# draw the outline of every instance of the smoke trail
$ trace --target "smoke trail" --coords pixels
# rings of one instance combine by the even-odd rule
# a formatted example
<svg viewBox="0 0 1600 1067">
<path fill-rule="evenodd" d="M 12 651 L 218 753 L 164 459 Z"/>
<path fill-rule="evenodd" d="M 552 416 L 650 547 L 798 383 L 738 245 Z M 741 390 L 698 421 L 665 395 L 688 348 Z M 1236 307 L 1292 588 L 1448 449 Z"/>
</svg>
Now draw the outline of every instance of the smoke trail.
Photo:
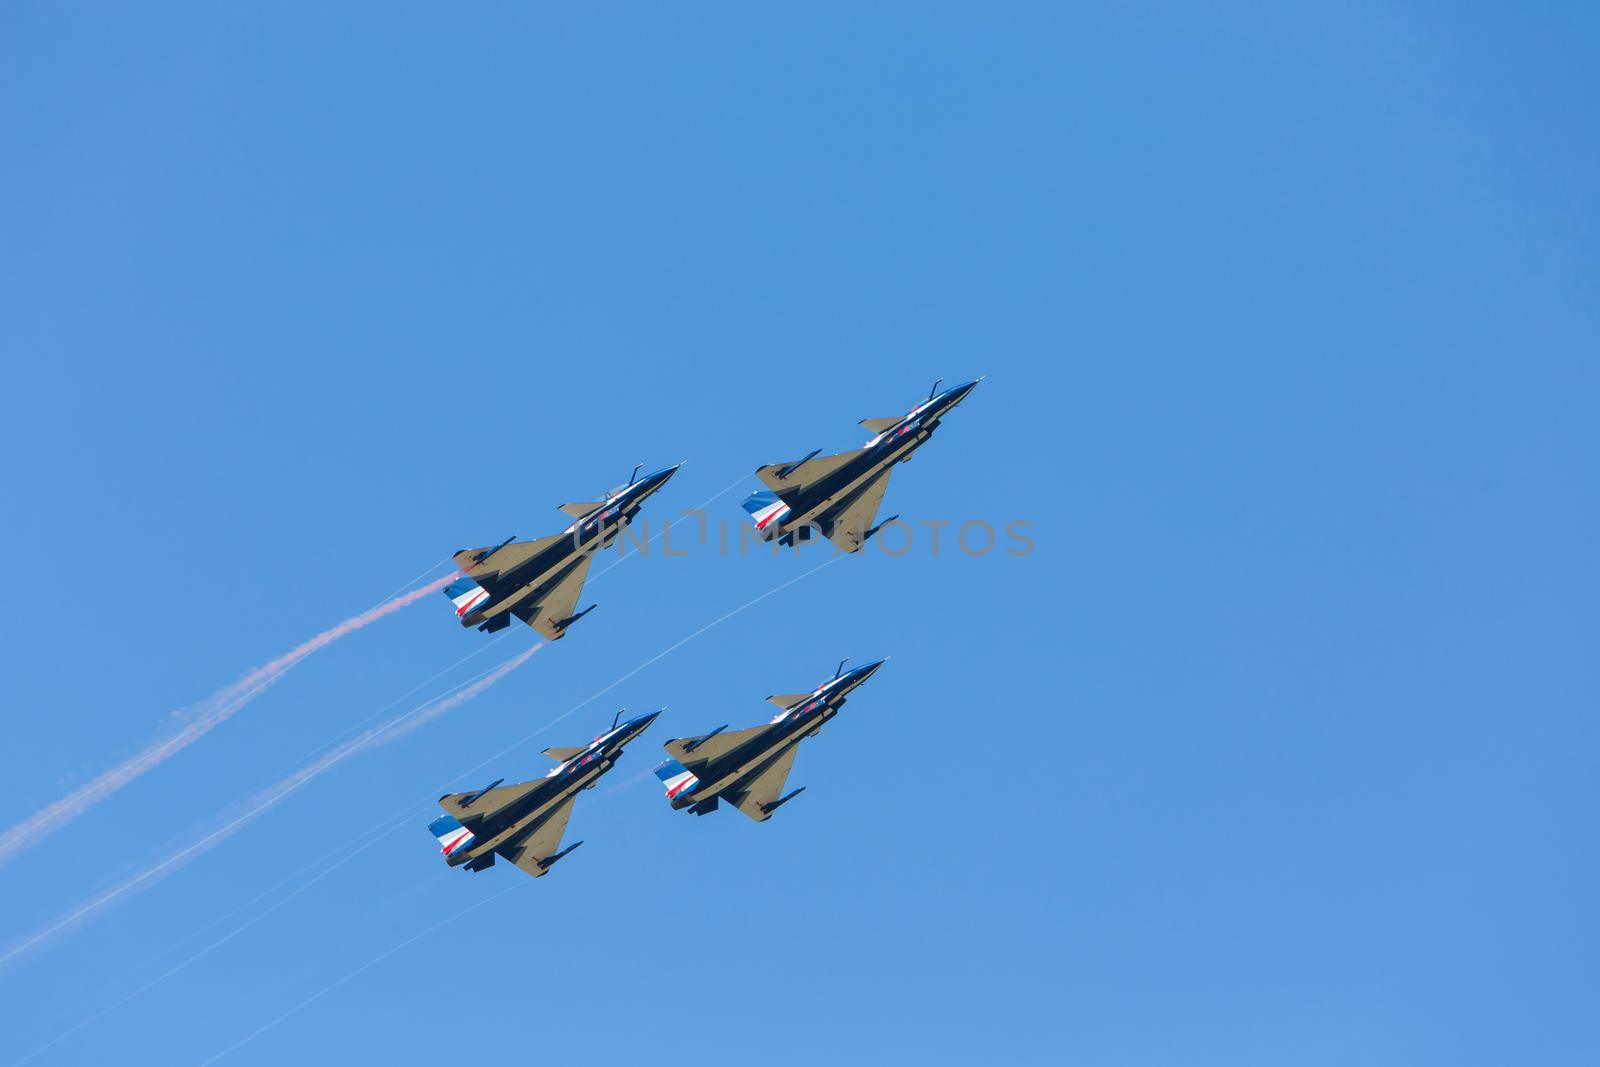
<svg viewBox="0 0 1600 1067">
<path fill-rule="evenodd" d="M 652 664 L 658 661 L 684 645 L 752 606 L 845 557 L 836 555 L 797 576 L 786 581 L 720 616 L 716 619 L 676 642 L 586 698 L 532 732 L 495 755 L 454 777 L 460 778 L 480 770 L 491 762 L 507 754 L 557 723 L 567 718 L 605 693 Z M 44 1046 L 36 1050 L 23 1059 L 31 1059 L 118 1007 L 126 1003 L 186 967 L 197 959 L 204 956 L 258 922 L 291 898 L 298 895 L 325 875 L 320 875 L 296 890 L 287 898 L 258 915 L 201 951 L 102 1011 L 75 1025 Z M 412 817 L 420 805 L 426 802 L 424 798 L 400 808 L 379 824 L 352 839 L 358 842 L 364 837 L 377 835 L 355 851 L 363 851 L 379 837 L 386 836 Z M 126 885 L 92 903 L 71 916 L 0 957 L 1 965 L 22 951 L 56 932 L 92 909 L 100 906 L 113 896 L 132 886 Z M 213 1060 L 217 1059 L 271 1028 L 331 990 L 331 986 L 310 998 L 288 1013 L 215 1056 Z M 644 770 L 599 794 L 596 801 L 612 796 L 650 777 L 652 772 Z M 376 963 L 437 928 L 436 926 L 406 941 L 385 953 L 381 956 L 341 979 L 336 985 L 341 984 Z M 302 871 L 273 887 L 250 902 L 254 903 L 306 872 Z M 313 869 L 336 859 L 340 853 L 332 853 L 308 866 L 306 870 Z M 451 699 L 447 696 L 423 705 L 406 715 L 422 711 L 437 703 L 445 703 Z M 368 732 L 375 735 L 380 734 L 389 727 L 389 723 Z M 522 654 L 520 660 L 525 659 L 541 646 L 537 645 L 526 653 Z M 463 687 L 477 685 L 477 678 L 463 682 Z M 500 672 L 501 667 L 493 668 L 484 675 Z M 497 896 L 509 891 L 514 887 L 509 886 Z M 253 817 L 254 812 L 246 814 L 245 818 Z M 397 824 L 393 821 L 398 817 L 402 822 Z M 345 860 L 340 860 L 335 866 L 341 865 Z M 154 872 L 146 872 L 146 877 Z"/>
<path fill-rule="evenodd" d="M 372 739 L 383 745 L 409 735 L 425 725 L 470 700 L 497 682 L 545 646 L 543 641 L 504 662 L 476 681 L 471 682 L 464 688 L 425 707 L 419 711 L 392 724 L 379 728 Z"/>
<path fill-rule="evenodd" d="M 316 875 L 219 939 L 191 955 L 120 999 L 74 1025 L 13 1063 L 19 1065 L 36 1058 L 83 1029 L 150 990 L 227 943 L 257 924 L 409 822 L 409 817 L 385 828 L 379 833 L 369 833 L 365 843 L 329 857 L 317 865 L 322 868 Z M 250 902 L 254 904 L 289 883 L 291 877 Z"/>
<path fill-rule="evenodd" d="M 0 834 L 0 866 L 47 837 L 136 779 L 161 764 L 225 722 L 307 656 L 445 586 L 454 575 L 447 575 L 408 593 L 393 598 L 320 633 L 264 665 L 254 669 L 179 714 L 191 720 L 174 735 L 147 748 Z"/>
<path fill-rule="evenodd" d="M 470 774 L 522 745 L 629 678 L 743 611 L 846 557 L 836 555 L 725 613 L 654 655 L 552 720 L 463 774 Z M 451 915 L 405 939 L 352 970 L 252 1032 L 202 1062 L 201 1067 L 207 1067 L 277 1026 L 329 993 L 390 957 L 465 915 L 503 896 L 518 886 L 514 883 L 466 909 Z M 620 783 L 604 795 L 615 793 L 643 778 L 648 771 Z M 8 957 L 0 957 L 1 964 Z"/>
<path fill-rule="evenodd" d="M 412 823 L 417 814 L 413 806 L 408 806 L 398 818 L 372 828 L 272 886 L 236 909 L 181 940 L 188 941 L 267 898 L 308 873 L 316 871 L 314 876 L 231 930 L 112 1003 L 78 1022 L 14 1062 L 18 1066 L 36 1058 L 75 1034 L 144 994 L 233 940 L 271 915 L 394 832 Z M 651 771 L 644 770 L 615 787 L 599 794 L 591 803 L 595 803 L 653 776 Z"/>
<path fill-rule="evenodd" d="M 368 610 L 348 619 L 302 643 L 287 653 L 247 673 L 237 681 L 220 690 L 195 707 L 202 709 L 230 700 L 241 691 L 255 687 L 264 680 L 279 675 L 314 652 L 444 587 L 454 578 L 451 573 L 409 592 L 394 597 Z"/>
<path fill-rule="evenodd" d="M 370 722 L 383 716 L 395 707 L 463 664 L 490 650 L 499 643 L 521 631 L 507 630 L 499 636 L 480 644 L 477 648 L 413 687 L 381 708 L 349 726 L 333 737 L 321 742 L 289 763 L 279 774 L 285 773 L 319 754 L 324 750 L 335 746 L 348 737 L 356 733 Z"/>
<path fill-rule="evenodd" d="M 405 700 L 469 660 L 491 649 L 496 643 L 514 635 L 516 631 L 508 631 L 499 637 L 482 644 L 475 650 L 408 690 L 397 698 L 327 741 L 319 744 L 293 761 L 278 774 L 285 775 L 305 762 L 357 732 L 369 722 L 385 714 Z M 270 896 L 308 873 L 321 869 L 326 870 L 333 861 L 346 854 L 346 850 L 367 835 L 357 835 L 343 843 L 331 854 L 318 858 L 239 906 L 186 936 L 166 945 L 166 950 L 171 951 L 189 940 L 199 937 Z M 232 806 L 235 810 L 246 801 L 241 801 Z M 405 818 L 410 819 L 409 811 Z"/>
<path fill-rule="evenodd" d="M 439 704 L 448 710 L 464 702 L 463 692 L 476 696 L 525 661 L 544 644 L 540 643 L 453 688 L 443 697 L 427 701 L 402 714 L 371 728 L 332 749 L 257 795 L 247 810 L 218 829 L 81 906 L 61 919 L 0 955 L 0 965 L 91 914 L 132 890 L 214 847 L 315 778 L 415 715 L 427 713 L 434 717 L 443 712 L 434 710 Z"/>
</svg>

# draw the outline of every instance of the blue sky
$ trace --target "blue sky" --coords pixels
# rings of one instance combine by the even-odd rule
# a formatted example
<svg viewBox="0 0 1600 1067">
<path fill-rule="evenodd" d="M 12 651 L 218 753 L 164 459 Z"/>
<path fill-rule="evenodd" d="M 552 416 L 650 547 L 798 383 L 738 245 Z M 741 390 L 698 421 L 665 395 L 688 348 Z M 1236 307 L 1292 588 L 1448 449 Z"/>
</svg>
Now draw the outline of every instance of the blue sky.
<svg viewBox="0 0 1600 1067">
<path fill-rule="evenodd" d="M 204 948 L 210 953 L 56 1043 L 35 1062 L 280 1063 L 285 1058 L 746 1058 L 785 1062 L 1592 1064 L 1599 1053 L 1595 764 L 1597 261 L 1596 15 L 1581 5 L 1134 6 L 592 7 L 481 5 L 9 7 L 0 19 L 0 321 L 5 322 L 5 485 L 3 824 L 10 826 L 164 734 L 179 709 L 372 603 L 455 548 L 558 531 L 557 506 L 619 483 L 636 462 L 688 464 L 645 513 L 658 521 L 737 483 L 708 510 L 735 528 L 757 465 L 860 444 L 856 420 L 906 411 L 935 380 L 990 376 L 891 486 L 886 509 L 913 519 L 1031 523 L 1030 555 L 911 552 L 831 564 L 678 648 L 484 770 L 462 774 L 731 609 L 817 565 L 828 552 L 636 559 L 591 587 L 599 611 L 478 698 L 397 743 L 354 755 L 215 847 L 0 968 L 0 1015 L 18 1057 L 97 1015 Z M 311 751 L 482 644 L 433 596 L 315 654 L 227 724 L 0 870 L 4 947 L 208 834 Z M 670 708 L 572 820 L 586 846 L 546 879 L 445 870 L 425 829 L 431 795 L 544 772 L 539 747 L 587 741 L 619 708 Z M 810 687 L 845 657 L 894 659 L 796 763 L 806 794 L 768 824 L 670 813 L 647 771 L 666 737 L 765 718 L 764 695 Z M 532 641 L 520 632 L 427 690 L 438 691 Z M 411 806 L 405 826 L 354 851 Z"/>
</svg>

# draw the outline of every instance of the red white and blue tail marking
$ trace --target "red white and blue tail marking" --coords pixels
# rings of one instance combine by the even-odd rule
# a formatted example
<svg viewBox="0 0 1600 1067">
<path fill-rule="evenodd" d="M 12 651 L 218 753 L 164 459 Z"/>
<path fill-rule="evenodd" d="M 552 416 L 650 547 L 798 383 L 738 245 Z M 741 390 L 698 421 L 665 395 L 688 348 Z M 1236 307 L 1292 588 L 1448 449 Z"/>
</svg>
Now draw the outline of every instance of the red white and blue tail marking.
<svg viewBox="0 0 1600 1067">
<path fill-rule="evenodd" d="M 698 778 L 674 759 L 668 759 L 655 769 L 655 774 L 664 784 L 668 799 L 674 799 L 681 794 L 694 788 L 699 782 Z"/>
<path fill-rule="evenodd" d="M 470 578 L 464 576 L 444 589 L 444 593 L 455 605 L 457 617 L 464 617 L 487 604 L 491 594 Z"/>
<path fill-rule="evenodd" d="M 742 505 L 750 515 L 757 529 L 762 530 L 775 523 L 779 525 L 786 519 L 790 511 L 789 507 L 778 498 L 777 494 L 771 491 L 764 491 L 753 494 L 744 500 Z"/>
<path fill-rule="evenodd" d="M 429 829 L 440 843 L 442 855 L 448 857 L 456 852 L 470 847 L 474 839 L 474 835 L 452 816 L 446 815 L 437 819 L 429 825 Z"/>
</svg>

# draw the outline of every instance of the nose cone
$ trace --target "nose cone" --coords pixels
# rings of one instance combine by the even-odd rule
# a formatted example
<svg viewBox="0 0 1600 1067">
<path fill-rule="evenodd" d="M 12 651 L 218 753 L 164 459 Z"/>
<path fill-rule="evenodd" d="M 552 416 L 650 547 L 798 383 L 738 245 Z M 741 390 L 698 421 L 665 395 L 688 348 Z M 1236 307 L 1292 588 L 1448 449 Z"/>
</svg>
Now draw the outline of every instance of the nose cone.
<svg viewBox="0 0 1600 1067">
<path fill-rule="evenodd" d="M 651 725 L 659 715 L 659 711 L 630 719 L 626 722 L 620 739 L 622 744 L 626 744 L 635 738 Z"/>
<path fill-rule="evenodd" d="M 637 483 L 640 487 L 639 492 L 640 496 L 647 496 L 653 493 L 663 486 L 679 469 L 683 464 L 681 463 L 652 473 L 646 476 Z"/>
<path fill-rule="evenodd" d="M 888 658 L 864 665 L 856 668 L 849 672 L 847 684 L 849 688 L 853 689 L 866 681 L 882 667 Z"/>
<path fill-rule="evenodd" d="M 946 391 L 943 398 L 943 405 L 946 409 L 951 408 L 960 403 L 984 378 L 980 378 L 952 388 Z"/>
<path fill-rule="evenodd" d="M 627 744 L 640 734 L 644 733 L 656 719 L 660 712 L 651 712 L 650 715 L 641 715 L 637 718 L 631 718 L 624 723 L 616 735 L 611 739 L 611 743 L 620 747 Z"/>
</svg>

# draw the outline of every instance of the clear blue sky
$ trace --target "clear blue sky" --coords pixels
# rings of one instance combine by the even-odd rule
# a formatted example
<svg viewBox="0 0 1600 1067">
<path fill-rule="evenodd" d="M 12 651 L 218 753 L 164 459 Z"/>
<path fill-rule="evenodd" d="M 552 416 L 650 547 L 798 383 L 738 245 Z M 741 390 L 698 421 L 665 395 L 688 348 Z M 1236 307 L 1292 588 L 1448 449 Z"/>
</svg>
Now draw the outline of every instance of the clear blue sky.
<svg viewBox="0 0 1600 1067">
<path fill-rule="evenodd" d="M 401 742 L 351 758 L 209 853 L 0 969 L 0 1019 L 17 1056 L 108 1007 L 273 901 L 201 928 L 420 797 L 543 772 L 542 745 L 587 741 L 619 707 L 671 709 L 573 817 L 586 846 L 544 880 L 445 870 L 425 829 L 429 809 L 201 960 L 54 1047 L 40 1062 L 201 1063 L 368 962 L 379 961 L 220 1062 L 506 1060 L 1170 1064 L 1593 1064 L 1600 1055 L 1596 749 L 1597 146 L 1597 16 L 1584 4 L 1249 5 L 947 6 L 157 5 L 11 5 L 0 16 L 0 302 L 8 408 L 0 429 L 6 489 L 1 820 L 7 827 L 160 735 L 171 712 L 377 599 L 454 548 L 559 530 L 557 507 L 623 481 L 634 463 L 689 462 L 646 515 L 692 506 L 762 463 L 859 445 L 858 419 L 906 411 L 936 378 L 990 377 L 891 485 L 887 509 L 910 517 L 1033 522 L 1030 557 L 870 553 L 831 566 L 688 644 L 481 773 L 458 775 L 707 622 L 826 556 L 647 559 L 593 585 L 599 611 L 484 695 Z M 476 646 L 437 596 L 320 652 L 228 724 L 0 872 L 0 942 L 7 946 L 207 831 L 301 756 Z M 669 812 L 647 771 L 666 737 L 765 718 L 764 695 L 813 686 L 844 656 L 894 659 L 796 763 L 806 794 L 768 824 Z M 509 893 L 383 959 L 383 952 L 510 886 Z M 710 512 L 736 524 L 749 477 Z"/>
</svg>

